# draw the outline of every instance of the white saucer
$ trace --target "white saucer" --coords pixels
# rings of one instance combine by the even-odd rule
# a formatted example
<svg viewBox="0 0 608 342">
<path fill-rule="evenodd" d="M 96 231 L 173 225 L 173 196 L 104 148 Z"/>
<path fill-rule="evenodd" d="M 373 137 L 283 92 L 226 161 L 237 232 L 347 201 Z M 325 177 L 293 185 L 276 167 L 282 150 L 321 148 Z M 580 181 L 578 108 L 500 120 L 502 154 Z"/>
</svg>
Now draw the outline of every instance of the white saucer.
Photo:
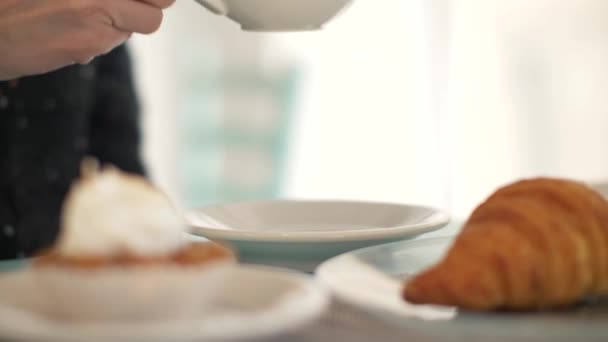
<svg viewBox="0 0 608 342">
<path fill-rule="evenodd" d="M 412 238 L 424 233 L 439 229 L 449 223 L 449 217 L 445 212 L 431 208 L 422 206 L 369 202 L 343 201 L 318 201 L 277 200 L 271 201 L 236 203 L 206 207 L 190 211 L 186 217 L 193 234 L 229 243 L 235 248 L 243 262 L 272 265 L 297 269 L 310 272 L 322 261 L 347 251 L 378 244 Z"/>
<path fill-rule="evenodd" d="M 133 323 L 71 323 L 50 320 L 42 315 L 2 304 L 2 296 L 11 296 L 11 293 L 0 293 L 0 341 L 75 341 L 189 341 L 232 340 L 270 337 L 302 327 L 318 318 L 328 306 L 328 294 L 308 276 L 297 272 L 260 266 L 239 266 L 232 270 L 221 293 L 208 313 L 203 317 L 194 317 L 190 320 L 175 322 Z M 19 277 L 15 276 L 15 286 L 19 286 Z M 10 284 L 3 283 L 2 289 L 6 289 Z M 3 279 L 5 283 L 11 277 Z"/>
</svg>

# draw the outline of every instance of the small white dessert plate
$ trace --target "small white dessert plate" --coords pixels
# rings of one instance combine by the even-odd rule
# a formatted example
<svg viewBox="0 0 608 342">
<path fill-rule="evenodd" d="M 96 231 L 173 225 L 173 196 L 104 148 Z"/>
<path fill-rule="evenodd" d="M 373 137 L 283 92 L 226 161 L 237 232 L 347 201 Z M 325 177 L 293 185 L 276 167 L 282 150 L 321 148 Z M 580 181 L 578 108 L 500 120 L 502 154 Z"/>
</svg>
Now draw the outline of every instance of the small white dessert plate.
<svg viewBox="0 0 608 342">
<path fill-rule="evenodd" d="M 226 242 L 236 249 L 242 262 L 280 266 L 310 272 L 320 263 L 332 257 L 351 250 L 378 244 L 412 238 L 422 234 L 442 228 L 449 222 L 449 217 L 444 211 L 422 206 L 373 202 L 315 200 L 275 200 L 269 201 L 234 203 L 205 207 L 189 211 L 186 216 L 187 223 L 191 226 L 192 233 L 213 240 Z"/>
<path fill-rule="evenodd" d="M 233 340 L 257 338 L 269 338 L 302 327 L 318 318 L 328 306 L 328 295 L 316 282 L 307 275 L 292 271 L 261 266 L 238 266 L 230 270 L 225 285 L 209 311 L 202 317 L 194 317 L 190 320 L 149 322 L 99 323 L 77 323 L 53 320 L 39 314 L 15 306 L 13 298 L 3 301 L 2 296 L 13 296 L 10 292 L 0 293 L 0 341 L 75 341 L 192 341 Z M 16 271 L 15 276 L 3 276 L 1 286 L 3 290 L 18 286 L 26 286 Z M 9 301 L 13 305 L 5 305 Z"/>
</svg>

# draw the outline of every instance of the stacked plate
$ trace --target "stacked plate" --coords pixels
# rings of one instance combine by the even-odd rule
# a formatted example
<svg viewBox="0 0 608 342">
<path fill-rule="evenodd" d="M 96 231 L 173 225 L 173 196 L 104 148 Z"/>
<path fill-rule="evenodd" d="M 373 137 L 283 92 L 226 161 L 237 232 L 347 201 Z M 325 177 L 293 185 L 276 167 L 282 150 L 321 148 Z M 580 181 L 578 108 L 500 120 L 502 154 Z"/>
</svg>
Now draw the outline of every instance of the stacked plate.
<svg viewBox="0 0 608 342">
<path fill-rule="evenodd" d="M 412 238 L 444 227 L 450 220 L 445 212 L 432 208 L 422 206 L 369 202 L 343 201 L 298 201 L 279 200 L 260 202 L 238 203 L 204 207 L 188 213 L 187 220 L 194 234 L 230 244 L 238 251 L 241 262 L 279 266 L 310 272 L 322 262 L 332 257 L 348 251 L 370 246 Z"/>
</svg>

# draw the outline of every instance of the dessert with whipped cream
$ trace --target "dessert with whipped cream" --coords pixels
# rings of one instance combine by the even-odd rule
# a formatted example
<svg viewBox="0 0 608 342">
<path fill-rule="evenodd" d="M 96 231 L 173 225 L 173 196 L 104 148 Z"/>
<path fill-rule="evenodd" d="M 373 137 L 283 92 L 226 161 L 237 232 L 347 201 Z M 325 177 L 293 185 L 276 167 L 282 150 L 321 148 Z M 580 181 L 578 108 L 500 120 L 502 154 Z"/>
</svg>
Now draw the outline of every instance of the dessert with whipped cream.
<svg viewBox="0 0 608 342">
<path fill-rule="evenodd" d="M 23 276 L 30 285 L 20 298 L 27 298 L 18 303 L 26 309 L 56 320 L 86 322 L 145 322 L 186 320 L 203 316 L 221 291 L 231 269 L 236 266 L 236 259 L 229 249 L 212 242 L 192 242 L 187 237 L 185 225 L 167 197 L 142 177 L 127 174 L 113 168 L 100 169 L 88 160 L 84 165 L 82 178 L 72 186 L 63 207 L 60 234 L 54 246 L 34 260 L 33 266 L 23 270 Z"/>
<path fill-rule="evenodd" d="M 82 179 L 73 185 L 63 208 L 61 233 L 54 247 L 39 258 L 37 265 L 47 264 L 92 267 L 114 264 L 127 265 L 140 265 L 173 262 L 181 264 L 194 264 L 233 257 L 231 250 L 213 243 L 191 243 L 187 238 L 185 225 L 167 196 L 158 190 L 142 177 L 124 173 L 114 168 L 108 167 L 100 171 L 84 163 Z"/>
</svg>

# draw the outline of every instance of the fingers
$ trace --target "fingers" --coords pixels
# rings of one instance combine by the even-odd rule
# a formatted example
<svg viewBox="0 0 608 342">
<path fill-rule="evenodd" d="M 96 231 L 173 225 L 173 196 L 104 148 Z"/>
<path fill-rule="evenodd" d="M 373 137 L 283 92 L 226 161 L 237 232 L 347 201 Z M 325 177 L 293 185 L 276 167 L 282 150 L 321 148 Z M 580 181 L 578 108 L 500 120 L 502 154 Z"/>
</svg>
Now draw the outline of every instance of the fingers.
<svg viewBox="0 0 608 342">
<path fill-rule="evenodd" d="M 58 49 L 64 52 L 65 59 L 72 61 L 73 63 L 86 64 L 96 57 L 107 53 L 123 43 L 129 38 L 130 33 L 117 30 L 108 26 L 106 26 L 94 31 L 83 31 L 70 36 L 69 41 L 60 43 Z"/>
<path fill-rule="evenodd" d="M 148 34 L 157 30 L 163 18 L 163 10 L 175 3 L 175 0 L 55 0 L 51 1 L 37 0 L 0 0 L 0 79 L 42 73 L 67 65 L 78 63 L 86 63 L 95 57 L 108 52 L 128 39 L 132 33 Z"/>
<path fill-rule="evenodd" d="M 155 32 L 160 27 L 163 16 L 162 7 L 153 6 L 151 2 L 168 4 L 169 0 L 148 0 L 144 1 L 128 0 L 105 0 L 107 8 L 112 18 L 114 27 L 122 31 L 149 34 Z"/>
<path fill-rule="evenodd" d="M 162 22 L 163 14 L 161 7 L 170 5 L 173 1 L 168 0 L 78 0 L 78 17 L 82 29 L 73 31 L 69 39 L 63 40 L 63 48 L 74 62 L 86 64 L 95 57 L 106 53 L 124 42 L 133 32 L 147 34 L 151 33 L 157 30 Z M 154 5 L 149 3 L 154 1 Z"/>
<path fill-rule="evenodd" d="M 165 9 L 169 7 L 175 3 L 175 0 L 138 0 L 145 3 L 158 8 Z"/>
<path fill-rule="evenodd" d="M 100 34 L 97 38 L 97 43 L 92 43 L 84 34 L 85 39 L 83 39 L 79 49 L 77 51 L 74 61 L 81 64 L 86 64 L 96 57 L 107 53 L 123 43 L 130 37 L 130 33 L 114 30 L 108 30 Z"/>
</svg>

